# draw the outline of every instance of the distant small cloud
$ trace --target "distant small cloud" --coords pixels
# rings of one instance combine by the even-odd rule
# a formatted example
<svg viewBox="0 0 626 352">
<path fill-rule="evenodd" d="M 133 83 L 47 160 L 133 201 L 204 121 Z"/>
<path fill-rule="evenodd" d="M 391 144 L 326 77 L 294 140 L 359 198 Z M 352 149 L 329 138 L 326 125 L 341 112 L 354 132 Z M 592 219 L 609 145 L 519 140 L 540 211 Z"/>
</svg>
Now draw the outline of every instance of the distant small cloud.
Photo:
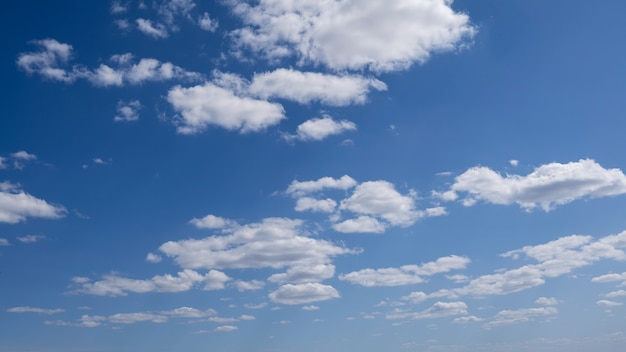
<svg viewBox="0 0 626 352">
<path fill-rule="evenodd" d="M 519 161 L 514 159 L 510 160 L 509 161 L 510 165 L 516 167 L 519 165 Z"/>
<path fill-rule="evenodd" d="M 162 258 L 161 256 L 152 253 L 148 253 L 146 257 L 146 261 L 153 263 L 157 263 L 161 262 Z"/>
<path fill-rule="evenodd" d="M 0 246 L 8 246 L 10 245 L 9 241 L 5 238 L 0 238 Z"/>
<path fill-rule="evenodd" d="M 142 107 L 142 106 L 139 100 L 128 101 L 130 102 L 119 101 L 117 105 L 117 114 L 114 118 L 114 121 L 119 122 L 126 122 L 135 121 L 139 119 L 139 111 Z"/>
<path fill-rule="evenodd" d="M 20 237 L 16 238 L 19 239 L 17 240 L 23 243 L 35 243 L 45 238 L 45 236 L 41 235 L 28 235 Z"/>
<path fill-rule="evenodd" d="M 216 19 L 212 19 L 206 11 L 198 20 L 198 24 L 200 28 L 206 31 L 212 32 L 216 31 L 219 25 L 218 21 Z"/>
</svg>

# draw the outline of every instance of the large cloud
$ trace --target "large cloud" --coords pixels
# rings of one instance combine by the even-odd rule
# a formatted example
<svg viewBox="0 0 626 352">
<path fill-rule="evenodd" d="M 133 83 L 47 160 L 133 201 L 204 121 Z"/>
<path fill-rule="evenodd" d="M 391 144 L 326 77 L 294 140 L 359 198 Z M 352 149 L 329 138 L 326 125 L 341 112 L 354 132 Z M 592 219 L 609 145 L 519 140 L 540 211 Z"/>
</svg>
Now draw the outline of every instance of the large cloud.
<svg viewBox="0 0 626 352">
<path fill-rule="evenodd" d="M 405 69 L 415 62 L 424 62 L 435 52 L 455 49 L 476 32 L 469 22 L 467 14 L 456 13 L 450 6 L 451 0 L 390 0 L 382 2 L 377 0 L 348 0 L 344 1 L 326 0 L 302 0 L 298 1 L 276 0 L 262 0 L 258 2 L 229 0 L 234 13 L 241 17 L 247 26 L 232 32 L 236 44 L 262 54 L 272 60 L 293 56 L 298 57 L 302 63 L 321 64 L 336 70 L 368 68 L 377 71 L 389 71 Z"/>
<path fill-rule="evenodd" d="M 447 192 L 434 194 L 445 200 L 456 200 L 459 192 L 468 193 L 463 202 L 466 205 L 472 205 L 480 200 L 495 204 L 507 205 L 516 203 L 525 209 L 530 210 L 538 206 L 547 212 L 557 205 L 565 204 L 581 198 L 596 198 L 617 195 L 626 193 L 626 177 L 620 169 L 605 169 L 593 160 L 585 159 L 577 162 L 571 162 L 566 164 L 552 163 L 540 166 L 531 173 L 525 176 L 515 175 L 502 175 L 486 167 L 474 167 L 455 178 L 455 182 Z"/>
<path fill-rule="evenodd" d="M 354 253 L 354 251 L 336 245 L 329 241 L 308 237 L 306 232 L 302 228 L 302 221 L 282 218 L 268 218 L 259 223 L 249 224 L 227 230 L 227 235 L 167 242 L 159 248 L 161 252 L 172 258 L 182 267 L 195 269 L 202 268 L 269 268 L 298 267 L 330 263 L 332 257 L 344 254 Z"/>
</svg>

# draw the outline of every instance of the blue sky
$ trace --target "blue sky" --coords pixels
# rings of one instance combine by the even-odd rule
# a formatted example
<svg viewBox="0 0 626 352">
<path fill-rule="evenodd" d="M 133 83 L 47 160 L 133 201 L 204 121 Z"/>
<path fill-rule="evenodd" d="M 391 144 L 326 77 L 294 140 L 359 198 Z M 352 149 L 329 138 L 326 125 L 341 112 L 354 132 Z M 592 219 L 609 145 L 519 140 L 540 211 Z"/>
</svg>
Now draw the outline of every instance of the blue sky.
<svg viewBox="0 0 626 352">
<path fill-rule="evenodd" d="M 133 1 L 26 1 L 2 6 L 0 26 L 5 34 L 0 67 L 5 84 L 0 134 L 0 351 L 304 351 L 621 351 L 626 341 L 626 185 L 623 131 L 626 126 L 623 1 L 501 1 L 391 0 Z"/>
</svg>

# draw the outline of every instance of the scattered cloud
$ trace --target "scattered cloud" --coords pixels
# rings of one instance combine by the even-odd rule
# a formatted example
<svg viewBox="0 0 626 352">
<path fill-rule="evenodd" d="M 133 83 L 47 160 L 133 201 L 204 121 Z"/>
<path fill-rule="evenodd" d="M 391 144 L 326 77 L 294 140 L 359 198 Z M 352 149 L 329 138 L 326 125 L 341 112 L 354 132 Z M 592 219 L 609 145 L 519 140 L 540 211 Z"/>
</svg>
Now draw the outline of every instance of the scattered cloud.
<svg viewBox="0 0 626 352">
<path fill-rule="evenodd" d="M 0 223 L 7 223 L 14 224 L 25 220 L 30 217 L 37 218 L 58 219 L 64 217 L 67 212 L 64 207 L 57 205 L 53 205 L 43 200 L 30 195 L 21 190 L 19 186 L 5 181 L 0 184 Z"/>
<path fill-rule="evenodd" d="M 119 122 L 124 122 L 135 121 L 139 119 L 139 111 L 142 107 L 141 103 L 137 100 L 127 102 L 119 101 L 117 105 L 117 114 L 114 118 L 114 121 Z"/>
<path fill-rule="evenodd" d="M 625 297 L 626 295 L 626 290 L 616 290 L 618 291 L 613 291 L 605 295 L 605 297 L 610 298 L 621 297 Z"/>
<path fill-rule="evenodd" d="M 537 317 L 552 316 L 558 314 L 558 310 L 553 307 L 543 307 L 539 308 L 529 308 L 514 310 L 505 310 L 498 312 L 494 318 L 483 326 L 487 329 L 499 326 L 533 321 Z"/>
<path fill-rule="evenodd" d="M 189 222 L 198 228 L 203 229 L 216 229 L 231 228 L 237 226 L 236 222 L 232 220 L 226 219 L 210 214 L 201 219 L 195 218 L 189 221 Z"/>
<path fill-rule="evenodd" d="M 247 281 L 243 281 L 239 280 L 234 283 L 234 285 L 238 291 L 252 291 L 262 289 L 265 285 L 266 284 L 262 281 L 257 280 Z"/>
<path fill-rule="evenodd" d="M 618 302 L 607 300 L 600 300 L 595 303 L 598 305 L 598 306 L 607 308 L 621 306 L 624 304 L 622 302 Z"/>
<path fill-rule="evenodd" d="M 158 263 L 162 261 L 162 257 L 159 255 L 152 253 L 148 253 L 146 257 L 146 261 L 153 263 Z"/>
<path fill-rule="evenodd" d="M 66 326 L 72 326 L 77 327 L 92 328 L 100 326 L 105 320 L 106 322 L 106 317 L 102 316 L 98 316 L 82 315 L 78 321 L 70 322 L 60 320 L 52 321 L 45 321 L 45 325 Z"/>
<path fill-rule="evenodd" d="M 553 297 L 540 297 L 534 302 L 537 304 L 543 306 L 551 306 L 556 305 L 559 303 L 557 299 Z"/>
<path fill-rule="evenodd" d="M 591 282 L 600 283 L 604 283 L 620 281 L 625 281 L 626 283 L 626 272 L 620 274 L 610 273 L 612 274 L 607 274 L 592 278 Z"/>
<path fill-rule="evenodd" d="M 137 27 L 140 31 L 149 36 L 156 39 L 161 39 L 169 37 L 169 34 L 166 27 L 162 24 L 158 23 L 154 24 L 151 20 L 140 18 L 136 20 Z"/>
<path fill-rule="evenodd" d="M 353 131 L 357 129 L 357 127 L 355 123 L 346 120 L 336 121 L 329 116 L 323 116 L 325 117 L 311 119 L 306 121 L 298 126 L 296 134 L 292 135 L 288 134 L 284 136 L 285 139 L 290 141 L 295 139 L 303 141 L 319 141 L 333 135 L 337 135 L 349 131 Z"/>
<path fill-rule="evenodd" d="M 327 189 L 347 190 L 356 186 L 357 182 L 347 174 L 338 179 L 335 179 L 331 177 L 323 177 L 314 181 L 298 181 L 294 180 L 289 186 L 286 193 L 297 197 L 318 192 Z"/>
<path fill-rule="evenodd" d="M 39 47 L 39 51 L 35 52 L 22 53 L 18 56 L 17 65 L 29 74 L 38 74 L 46 79 L 68 83 L 72 83 L 78 79 L 86 79 L 95 86 L 106 87 L 112 86 L 137 85 L 145 82 L 175 80 L 199 80 L 201 75 L 194 72 L 189 72 L 168 62 L 163 62 L 150 58 L 141 58 L 137 64 L 132 63 L 133 57 L 130 53 L 114 55 L 109 59 L 112 65 L 102 64 L 96 69 L 91 70 L 81 65 L 74 65 L 68 68 L 69 62 L 73 55 L 73 48 L 70 44 L 61 43 L 54 39 L 34 40 L 31 43 Z"/>
<path fill-rule="evenodd" d="M 23 306 L 19 306 L 21 307 L 15 307 L 7 309 L 7 312 L 14 313 L 32 313 L 45 314 L 50 315 L 65 312 L 65 310 L 63 309 L 49 309 L 33 307 Z"/>
<path fill-rule="evenodd" d="M 299 284 L 315 282 L 320 282 L 333 277 L 335 273 L 335 266 L 331 264 L 317 264 L 319 265 L 305 266 L 298 266 L 289 268 L 286 273 L 273 274 L 267 280 L 271 282 L 284 284 L 285 283 Z"/>
<path fill-rule="evenodd" d="M 238 330 L 238 327 L 229 325 L 227 325 L 223 326 L 217 327 L 212 331 L 217 332 L 230 332 Z"/>
<path fill-rule="evenodd" d="M 287 284 L 282 286 L 277 290 L 270 293 L 269 297 L 273 302 L 282 304 L 293 305 L 305 304 L 319 301 L 323 301 L 340 297 L 339 292 L 333 287 L 329 285 L 325 285 L 318 283 L 307 283 L 303 284 Z"/>
<path fill-rule="evenodd" d="M 307 306 L 303 306 L 302 309 L 306 311 L 313 311 L 321 309 L 317 306 L 313 305 L 309 305 Z"/>
<path fill-rule="evenodd" d="M 45 239 L 45 236 L 41 235 L 25 235 L 27 236 L 23 236 L 17 237 L 18 241 L 19 241 L 23 243 L 35 243 L 43 239 Z"/>
<path fill-rule="evenodd" d="M 224 289 L 226 283 L 231 279 L 225 274 L 216 270 L 211 270 L 204 275 L 189 269 L 185 269 L 175 276 L 168 274 L 154 277 L 147 280 L 141 280 L 125 278 L 114 273 L 104 276 L 103 280 L 93 282 L 87 278 L 76 278 L 72 281 L 78 286 L 69 292 L 105 296 L 126 296 L 129 292 L 136 293 L 159 292 L 182 292 L 187 291 L 199 284 L 203 284 L 204 290 L 211 290 Z"/>
<path fill-rule="evenodd" d="M 247 26 L 230 32 L 236 46 L 262 55 L 271 60 L 277 60 L 288 57 L 298 57 L 300 64 L 311 63 L 340 71 L 347 69 L 370 69 L 376 71 L 394 71 L 408 68 L 415 62 L 425 62 L 432 53 L 453 50 L 459 47 L 477 31 L 469 22 L 469 17 L 465 14 L 453 12 L 447 0 L 405 2 L 398 0 L 388 1 L 383 4 L 375 0 L 361 1 L 350 0 L 341 2 L 331 1 L 277 2 L 260 2 L 253 5 L 242 2 L 230 2 L 233 13 L 241 18 Z"/>
<path fill-rule="evenodd" d="M 411 312 L 399 311 L 385 315 L 387 319 L 412 319 L 417 320 L 426 319 L 430 319 L 454 316 L 459 315 L 468 315 L 467 306 L 464 302 L 458 301 L 453 302 L 436 302 L 429 308 L 420 312 Z"/>
<path fill-rule="evenodd" d="M 295 210 L 300 212 L 305 211 L 319 212 L 328 213 L 332 213 L 335 209 L 337 205 L 336 201 L 330 198 L 322 199 L 317 199 L 309 197 L 303 197 L 298 199 L 296 205 Z"/>
<path fill-rule="evenodd" d="M 219 25 L 218 19 L 214 19 L 209 16 L 209 13 L 205 12 L 204 12 L 202 16 L 198 18 L 198 24 L 200 27 L 202 29 L 209 32 L 214 32 L 218 29 Z"/>
<path fill-rule="evenodd" d="M 385 225 L 379 221 L 375 218 L 368 216 L 358 216 L 360 217 L 345 220 L 341 222 L 333 224 L 333 229 L 338 232 L 345 233 L 384 233 L 386 229 Z"/>
<path fill-rule="evenodd" d="M 419 265 L 406 265 L 399 268 L 369 269 L 365 269 L 339 276 L 339 279 L 363 286 L 369 287 L 382 286 L 398 286 L 416 284 L 421 283 L 425 281 L 424 276 L 431 276 L 440 273 L 444 273 L 453 270 L 465 269 L 470 262 L 469 258 L 457 256 L 449 256 L 447 257 L 442 257 L 433 262 L 430 262 Z"/>
<path fill-rule="evenodd" d="M 469 194 L 463 201 L 463 205 L 470 206 L 481 200 L 493 204 L 508 205 L 516 203 L 525 210 L 531 210 L 536 207 L 540 207 L 545 211 L 550 211 L 558 205 L 563 205 L 582 198 L 597 198 L 618 195 L 626 193 L 626 177 L 620 169 L 605 169 L 593 160 L 589 159 L 582 160 L 565 164 L 553 163 L 542 165 L 526 176 L 510 175 L 503 176 L 487 167 L 473 167 L 455 178 L 455 183 L 451 186 L 449 191 L 442 193 L 432 193 L 445 201 L 457 200 L 459 191 Z"/>
</svg>

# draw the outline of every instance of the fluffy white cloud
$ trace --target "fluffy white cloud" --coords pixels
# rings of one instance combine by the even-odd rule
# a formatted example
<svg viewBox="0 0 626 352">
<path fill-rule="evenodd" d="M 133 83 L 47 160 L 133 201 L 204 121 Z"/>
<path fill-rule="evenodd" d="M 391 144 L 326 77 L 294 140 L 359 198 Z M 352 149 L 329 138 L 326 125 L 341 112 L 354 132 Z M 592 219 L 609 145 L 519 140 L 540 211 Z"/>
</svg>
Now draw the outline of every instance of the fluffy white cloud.
<svg viewBox="0 0 626 352">
<path fill-rule="evenodd" d="M 139 322 L 149 321 L 155 323 L 164 323 L 168 321 L 167 317 L 163 315 L 154 314 L 150 313 L 118 313 L 107 318 L 111 323 L 122 324 L 133 324 Z"/>
<path fill-rule="evenodd" d="M 376 216 L 388 221 L 391 225 L 400 226 L 409 226 L 415 223 L 422 214 L 415 209 L 415 195 L 411 193 L 405 196 L 396 191 L 394 186 L 390 182 L 382 181 L 370 181 L 359 184 L 355 189 L 350 197 L 342 201 L 340 207 L 343 210 L 347 210 L 358 214 Z"/>
<path fill-rule="evenodd" d="M 436 302 L 429 308 L 420 312 L 408 312 L 400 311 L 388 314 L 387 313 L 386 319 L 406 319 L 408 318 L 417 320 L 420 319 L 429 319 L 453 316 L 458 315 L 467 315 L 467 305 L 463 302 L 457 301 L 455 302 Z"/>
<path fill-rule="evenodd" d="M 17 223 L 25 220 L 29 217 L 56 219 L 64 217 L 67 212 L 64 207 L 50 204 L 44 200 L 37 198 L 26 193 L 19 189 L 19 186 L 3 181 L 0 185 L 0 223 Z"/>
<path fill-rule="evenodd" d="M 604 296 L 608 298 L 622 297 L 626 296 L 626 290 L 618 290 L 609 293 Z"/>
<path fill-rule="evenodd" d="M 72 45 L 61 43 L 53 39 L 45 39 L 31 42 L 39 47 L 39 52 L 20 53 L 17 62 L 18 66 L 30 74 L 38 74 L 48 79 L 67 83 L 71 83 L 79 79 L 86 79 L 94 85 L 103 87 L 114 86 L 122 86 L 126 84 L 136 85 L 151 81 L 182 80 L 199 80 L 201 75 L 194 72 L 189 72 L 168 62 L 161 62 L 155 59 L 149 58 L 140 59 L 138 63 L 132 64 L 132 54 L 113 55 L 110 59 L 113 67 L 106 64 L 102 64 L 94 70 L 78 65 L 68 67 L 73 51 Z"/>
<path fill-rule="evenodd" d="M 291 140 L 296 139 L 304 141 L 317 141 L 322 140 L 332 135 L 337 135 L 347 131 L 352 131 L 357 129 L 356 124 L 347 120 L 335 121 L 329 116 L 325 116 L 321 118 L 314 118 L 306 121 L 298 126 L 297 131 L 295 135 L 285 135 L 286 140 Z"/>
<path fill-rule="evenodd" d="M 338 223 L 333 224 L 333 229 L 338 232 L 345 233 L 383 233 L 386 228 L 384 224 L 379 221 L 375 218 L 368 216 L 360 216 L 353 219 L 348 219 Z"/>
<path fill-rule="evenodd" d="M 514 310 L 505 310 L 498 312 L 496 316 L 483 327 L 489 329 L 498 326 L 533 321 L 535 317 L 549 316 L 558 314 L 558 310 L 553 307 L 543 307 L 539 308 L 529 308 Z"/>
<path fill-rule="evenodd" d="M 536 304 L 544 306 L 549 306 L 556 305 L 559 303 L 557 299 L 553 297 L 539 297 L 535 302 Z"/>
<path fill-rule="evenodd" d="M 431 276 L 440 273 L 444 273 L 453 270 L 464 269 L 470 262 L 469 258 L 457 256 L 439 257 L 436 261 L 426 263 L 419 265 L 406 265 L 398 268 L 366 269 L 338 276 L 340 280 L 344 280 L 356 284 L 368 287 L 381 286 L 397 286 L 421 283 L 425 281 L 424 276 Z M 410 296 L 409 300 L 414 300 Z M 414 294 L 419 295 L 419 293 Z"/>
<path fill-rule="evenodd" d="M 317 264 L 319 265 L 293 267 L 288 269 L 286 273 L 273 274 L 267 279 L 271 282 L 280 283 L 287 283 L 298 284 L 314 282 L 319 282 L 333 277 L 335 273 L 335 266 L 331 264 Z"/>
<path fill-rule="evenodd" d="M 139 119 L 139 111 L 142 107 L 141 103 L 137 99 L 132 101 L 128 102 L 119 101 L 117 109 L 118 113 L 114 118 L 114 121 L 118 122 L 122 122 L 135 121 Z"/>
<path fill-rule="evenodd" d="M 456 324 L 464 324 L 474 322 L 478 322 L 485 321 L 483 320 L 485 319 L 474 316 L 462 316 L 464 317 L 459 317 L 454 319 L 452 322 Z"/>
<path fill-rule="evenodd" d="M 29 152 L 23 151 L 17 151 L 19 152 L 12 153 L 11 156 L 16 159 L 19 159 L 27 161 L 35 160 L 37 159 L 36 155 L 28 153 Z"/>
<path fill-rule="evenodd" d="M 259 223 L 249 224 L 226 230 L 226 234 L 221 236 L 213 236 L 202 239 L 194 239 L 167 242 L 160 246 L 160 251 L 172 258 L 182 267 L 195 269 L 200 268 L 260 268 L 267 267 L 276 268 L 305 266 L 330 263 L 332 257 L 344 254 L 355 253 L 355 251 L 338 246 L 328 241 L 308 237 L 302 228 L 302 221 L 282 218 L 268 218 Z"/>
<path fill-rule="evenodd" d="M 69 322 L 60 320 L 52 321 L 47 321 L 43 322 L 47 325 L 64 326 L 72 326 L 77 327 L 92 328 L 100 326 L 107 318 L 103 316 L 98 316 L 82 315 L 78 321 L 74 322 Z"/>
<path fill-rule="evenodd" d="M 295 210 L 300 212 L 305 211 L 321 212 L 330 213 L 334 211 L 337 205 L 336 201 L 330 198 L 322 199 L 317 199 L 309 197 L 303 197 L 298 199 L 296 205 Z"/>
<path fill-rule="evenodd" d="M 238 291 L 245 291 L 258 290 L 264 287 L 265 285 L 266 284 L 262 281 L 257 280 L 247 281 L 243 281 L 239 280 L 234 283 L 234 284 Z"/>
<path fill-rule="evenodd" d="M 7 309 L 7 312 L 16 313 L 33 313 L 46 314 L 50 315 L 64 312 L 66 310 L 62 309 L 48 309 L 33 307 L 23 306 L 19 306 L 21 307 L 14 307 Z"/>
<path fill-rule="evenodd" d="M 202 29 L 209 32 L 215 32 L 219 26 L 219 22 L 215 19 L 211 18 L 207 12 L 204 12 L 202 16 L 198 19 L 198 24 L 200 27 Z"/>
<path fill-rule="evenodd" d="M 292 305 L 303 304 L 332 299 L 340 297 L 339 292 L 334 287 L 317 283 L 306 283 L 304 284 L 287 284 L 282 286 L 277 290 L 270 293 L 269 297 L 273 302 L 283 304 Z"/>
<path fill-rule="evenodd" d="M 104 296 L 125 296 L 129 292 L 137 293 L 158 292 L 181 292 L 189 290 L 198 284 L 204 284 L 204 289 L 208 290 L 223 289 L 225 285 L 230 279 L 226 274 L 216 270 L 210 270 L 207 274 L 202 275 L 195 271 L 189 269 L 185 269 L 174 276 L 168 274 L 154 277 L 147 280 L 140 280 L 121 277 L 116 274 L 105 275 L 103 280 L 92 282 L 89 279 L 81 278 L 72 281 L 80 286 L 71 292 L 90 294 Z"/>
<path fill-rule="evenodd" d="M 597 277 L 592 278 L 591 282 L 599 283 L 603 283 L 621 281 L 626 281 L 626 272 L 619 274 L 614 273 L 602 275 Z"/>
<path fill-rule="evenodd" d="M 249 93 L 263 99 L 279 98 L 293 101 L 303 104 L 318 101 L 323 104 L 333 106 L 344 106 L 354 104 L 361 104 L 366 102 L 368 93 L 371 89 L 380 90 L 387 90 L 386 84 L 374 78 L 367 78 L 357 75 L 334 75 L 312 72 L 303 72 L 291 69 L 278 69 L 274 71 L 254 75 L 252 82 L 249 88 Z"/>
<path fill-rule="evenodd" d="M 377 71 L 390 71 L 408 68 L 413 62 L 425 62 L 433 52 L 453 50 L 464 43 L 464 39 L 471 37 L 476 30 L 469 24 L 469 17 L 451 9 L 449 0 L 415 0 L 411 1 L 393 0 L 382 2 L 374 0 L 347 1 L 317 0 L 287 1 L 265 0 L 251 4 L 247 1 L 233 0 L 230 3 L 235 14 L 241 17 L 247 26 L 232 32 L 237 45 L 262 54 L 273 60 L 294 55 L 303 63 L 322 64 L 335 70 L 368 68 Z"/>
<path fill-rule="evenodd" d="M 157 263 L 161 262 L 162 258 L 162 257 L 153 253 L 148 253 L 146 257 L 146 261 L 153 263 Z"/>
<path fill-rule="evenodd" d="M 167 100 L 180 115 L 178 121 L 178 133 L 189 134 L 201 132 L 210 126 L 218 126 L 230 130 L 237 130 L 243 133 L 260 131 L 276 124 L 286 117 L 282 105 L 237 95 L 231 90 L 220 87 L 210 82 L 206 83 L 188 88 L 177 86 L 171 89 L 168 93 Z"/>
<path fill-rule="evenodd" d="M 217 312 L 212 309 L 208 309 L 203 311 L 192 307 L 180 307 L 172 310 L 159 312 L 160 314 L 179 318 L 202 318 L 212 316 L 216 316 Z"/>
<path fill-rule="evenodd" d="M 189 222 L 198 228 L 205 229 L 220 229 L 233 227 L 238 225 L 235 221 L 227 219 L 210 214 L 201 219 L 195 218 L 189 221 Z"/>
<path fill-rule="evenodd" d="M 327 189 L 333 189 L 346 190 L 356 186 L 357 182 L 347 174 L 338 179 L 335 179 L 331 177 L 323 177 L 314 181 L 292 181 L 285 193 L 295 196 L 302 196 L 308 194 L 315 193 Z"/>
<path fill-rule="evenodd" d="M 455 182 L 447 192 L 434 194 L 447 201 L 456 199 L 460 191 L 468 194 L 463 203 L 469 206 L 480 200 L 495 204 L 509 205 L 515 203 L 528 211 L 539 206 L 546 212 L 558 205 L 562 205 L 584 197 L 595 198 L 618 195 L 626 193 L 626 177 L 620 169 L 605 169 L 593 160 L 586 159 L 576 162 L 571 162 L 566 164 L 552 163 L 540 166 L 527 176 L 509 175 L 504 176 L 486 167 L 474 167 L 455 178 Z"/>
<path fill-rule="evenodd" d="M 216 332 L 230 332 L 238 330 L 238 327 L 229 325 L 223 325 L 225 326 L 220 326 L 215 328 L 213 331 Z"/>
<path fill-rule="evenodd" d="M 607 300 L 600 300 L 595 303 L 598 305 L 598 306 L 607 308 L 621 306 L 624 304 L 622 302 L 618 302 Z"/>
<path fill-rule="evenodd" d="M 168 38 L 169 34 L 166 27 L 162 24 L 159 23 L 153 24 L 151 20 L 140 18 L 136 20 L 137 27 L 141 32 L 156 39 Z"/>
</svg>

